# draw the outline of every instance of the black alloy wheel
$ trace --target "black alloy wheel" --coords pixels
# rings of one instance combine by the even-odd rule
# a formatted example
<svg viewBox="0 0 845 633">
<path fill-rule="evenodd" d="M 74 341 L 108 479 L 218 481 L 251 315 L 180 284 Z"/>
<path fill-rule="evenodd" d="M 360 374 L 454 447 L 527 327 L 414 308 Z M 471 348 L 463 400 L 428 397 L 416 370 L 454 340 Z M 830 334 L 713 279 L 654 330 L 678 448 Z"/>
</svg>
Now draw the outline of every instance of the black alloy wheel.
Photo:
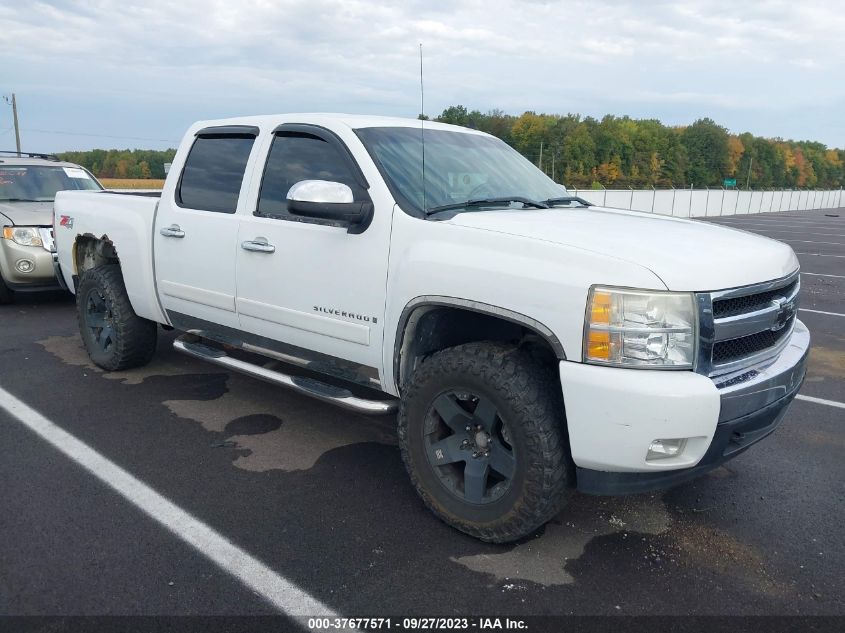
<svg viewBox="0 0 845 633">
<path fill-rule="evenodd" d="M 108 300 L 98 288 L 91 288 L 85 299 L 85 311 L 84 315 L 85 325 L 89 328 L 92 340 L 102 352 L 107 353 L 114 344 L 115 335 L 112 310 Z"/>
<path fill-rule="evenodd" d="M 502 497 L 510 487 L 516 468 L 516 454 L 509 442 L 507 427 L 491 399 L 466 392 L 449 391 L 440 395 L 434 402 L 428 414 L 425 424 L 425 437 L 428 459 L 438 479 L 450 493 L 462 501 L 473 504 L 484 504 L 493 502 Z"/>
</svg>

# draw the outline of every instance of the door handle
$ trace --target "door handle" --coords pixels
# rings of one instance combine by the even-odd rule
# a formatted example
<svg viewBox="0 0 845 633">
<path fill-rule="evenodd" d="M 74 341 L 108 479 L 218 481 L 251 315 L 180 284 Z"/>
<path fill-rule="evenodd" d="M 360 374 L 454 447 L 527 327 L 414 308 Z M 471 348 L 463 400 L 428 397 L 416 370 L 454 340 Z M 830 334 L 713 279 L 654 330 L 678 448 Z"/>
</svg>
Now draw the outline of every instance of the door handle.
<svg viewBox="0 0 845 633">
<path fill-rule="evenodd" d="M 241 247 L 245 250 L 264 253 L 275 253 L 275 246 L 268 243 L 266 239 L 260 237 L 252 240 L 242 242 Z"/>
<path fill-rule="evenodd" d="M 167 237 L 184 238 L 185 234 L 178 224 L 172 224 L 171 226 L 162 228 L 160 230 L 160 234 Z"/>
</svg>

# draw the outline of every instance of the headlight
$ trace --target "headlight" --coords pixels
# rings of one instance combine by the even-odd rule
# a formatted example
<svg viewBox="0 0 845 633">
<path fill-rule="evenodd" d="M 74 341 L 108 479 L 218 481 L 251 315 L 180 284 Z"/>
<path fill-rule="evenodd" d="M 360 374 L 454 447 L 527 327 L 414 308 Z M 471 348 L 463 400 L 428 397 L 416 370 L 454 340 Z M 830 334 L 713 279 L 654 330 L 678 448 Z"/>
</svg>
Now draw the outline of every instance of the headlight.
<svg viewBox="0 0 845 633">
<path fill-rule="evenodd" d="M 692 368 L 696 349 L 696 315 L 694 298 L 691 293 L 654 292 L 598 287 L 593 287 L 589 294 L 585 323 L 583 358 L 585 362 L 626 367 L 646 367 L 684 369 Z"/>
<path fill-rule="evenodd" d="M 43 243 L 36 227 L 7 227 L 3 227 L 3 237 L 23 246 L 43 246 Z"/>
</svg>

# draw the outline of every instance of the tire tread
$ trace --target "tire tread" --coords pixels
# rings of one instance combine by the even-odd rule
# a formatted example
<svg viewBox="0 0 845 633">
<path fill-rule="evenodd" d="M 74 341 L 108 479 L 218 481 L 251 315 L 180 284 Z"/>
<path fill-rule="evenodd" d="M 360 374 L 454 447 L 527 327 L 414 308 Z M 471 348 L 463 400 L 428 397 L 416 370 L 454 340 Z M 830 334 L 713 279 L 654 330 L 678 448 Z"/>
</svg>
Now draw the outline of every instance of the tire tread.
<svg viewBox="0 0 845 633">
<path fill-rule="evenodd" d="M 127 294 L 119 264 L 109 264 L 89 269 L 83 274 L 77 293 L 77 317 L 81 333 L 86 327 L 84 320 L 85 307 L 83 303 L 91 285 L 95 285 L 110 296 L 114 327 L 116 335 L 111 356 L 104 360 L 95 360 L 89 349 L 89 355 L 96 364 L 107 371 L 119 371 L 146 365 L 152 358 L 156 350 L 157 332 L 157 323 L 136 315 Z"/>
<path fill-rule="evenodd" d="M 553 368 L 539 364 L 524 350 L 503 343 L 483 342 L 460 345 L 434 353 L 420 364 L 406 386 L 398 418 L 398 432 L 403 461 L 415 488 L 427 507 L 440 519 L 466 533 L 488 542 L 509 542 L 528 536 L 558 513 L 568 499 L 571 488 L 571 463 L 565 426 L 562 395 Z M 407 445 L 408 437 L 409 412 L 412 407 L 427 405 L 418 401 L 417 394 L 422 387 L 445 371 L 472 374 L 491 386 L 504 398 L 526 431 L 529 446 L 528 469 L 524 494 L 512 511 L 501 520 L 489 525 L 471 523 L 460 519 L 447 511 L 428 493 L 415 472 Z"/>
</svg>

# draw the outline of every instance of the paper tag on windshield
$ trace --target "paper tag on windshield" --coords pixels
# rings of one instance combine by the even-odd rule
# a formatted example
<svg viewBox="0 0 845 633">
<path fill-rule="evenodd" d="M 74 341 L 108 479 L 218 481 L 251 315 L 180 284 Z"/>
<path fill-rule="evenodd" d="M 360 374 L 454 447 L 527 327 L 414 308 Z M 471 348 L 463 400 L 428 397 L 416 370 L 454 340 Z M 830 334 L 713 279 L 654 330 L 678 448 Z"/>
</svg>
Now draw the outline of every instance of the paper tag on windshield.
<svg viewBox="0 0 845 633">
<path fill-rule="evenodd" d="M 91 179 L 87 172 L 80 168 L 68 167 L 64 167 L 63 169 L 66 174 L 69 178 L 86 179 Z"/>
</svg>

